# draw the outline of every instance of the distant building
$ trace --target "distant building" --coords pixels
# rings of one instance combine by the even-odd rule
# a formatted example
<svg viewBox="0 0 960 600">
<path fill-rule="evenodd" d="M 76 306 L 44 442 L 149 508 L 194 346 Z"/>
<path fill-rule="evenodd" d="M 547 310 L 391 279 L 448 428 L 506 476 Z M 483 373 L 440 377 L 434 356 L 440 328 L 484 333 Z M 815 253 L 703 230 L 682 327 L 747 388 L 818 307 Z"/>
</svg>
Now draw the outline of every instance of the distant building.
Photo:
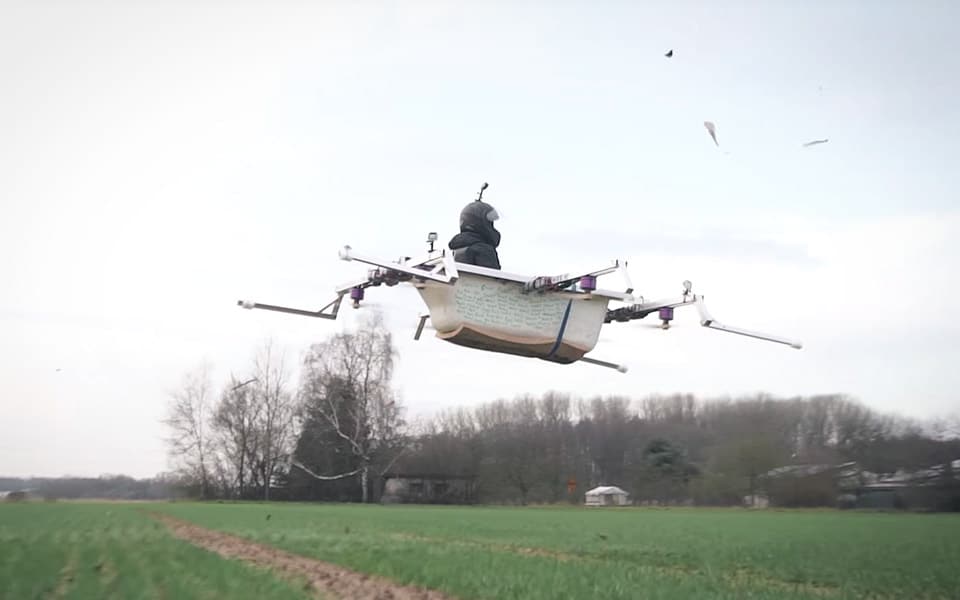
<svg viewBox="0 0 960 600">
<path fill-rule="evenodd" d="M 960 511 L 960 458 L 946 463 L 933 465 L 926 468 L 912 471 L 901 470 L 863 486 L 857 492 L 857 507 L 887 509 L 901 509 L 947 511 Z"/>
<path fill-rule="evenodd" d="M 854 507 L 859 508 L 884 509 L 902 509 L 907 507 L 906 497 L 912 489 L 908 484 L 897 482 L 886 482 L 869 484 L 862 486 L 854 497 Z"/>
<path fill-rule="evenodd" d="M 914 471 L 904 471 L 883 475 L 862 470 L 856 462 L 849 462 L 837 465 L 823 464 L 792 465 L 775 468 L 760 478 L 771 504 L 781 506 L 835 506 L 843 508 L 907 509 L 922 510 L 960 510 L 960 480 L 956 475 L 960 470 L 960 459 Z"/>
<path fill-rule="evenodd" d="M 425 504 L 473 504 L 476 500 L 476 477 L 472 476 L 418 473 L 390 473 L 383 476 L 382 480 L 383 486 L 380 501 L 385 504 L 396 503 Z"/>
<path fill-rule="evenodd" d="M 0 491 L 0 501 L 13 502 L 19 502 L 39 499 L 39 498 L 33 489 L 19 489 L 21 490 L 5 491 Z"/>
<path fill-rule="evenodd" d="M 856 492 L 858 488 L 870 479 L 871 474 L 864 473 L 856 462 L 847 462 L 839 464 L 801 464 L 781 466 L 762 474 L 759 478 L 759 482 L 771 506 L 794 507 L 837 506 L 841 504 L 841 499 Z"/>
<path fill-rule="evenodd" d="M 599 486 L 590 490 L 585 493 L 585 506 L 622 506 L 628 504 L 627 492 L 616 486 Z"/>
<path fill-rule="evenodd" d="M 756 509 L 768 508 L 770 503 L 768 496 L 756 494 L 752 496 L 748 495 L 743 497 L 742 502 L 743 506 L 750 508 L 758 508 Z"/>
</svg>

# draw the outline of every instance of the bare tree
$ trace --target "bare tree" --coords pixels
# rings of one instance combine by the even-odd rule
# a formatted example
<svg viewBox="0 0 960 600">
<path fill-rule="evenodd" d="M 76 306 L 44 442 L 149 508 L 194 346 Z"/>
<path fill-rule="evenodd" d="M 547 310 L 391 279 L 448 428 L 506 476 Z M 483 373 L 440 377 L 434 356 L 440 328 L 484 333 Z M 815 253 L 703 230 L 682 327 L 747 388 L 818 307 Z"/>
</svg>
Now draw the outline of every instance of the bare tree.
<svg viewBox="0 0 960 600">
<path fill-rule="evenodd" d="M 943 440 L 960 439 L 960 412 L 955 412 L 948 415 L 933 419 L 928 428 L 931 436 L 939 440 Z"/>
<path fill-rule="evenodd" d="M 960 437 L 960 412 L 955 412 L 945 419 L 946 423 L 945 430 L 947 435 L 955 439 Z"/>
<path fill-rule="evenodd" d="M 254 381 L 251 397 L 255 405 L 249 409 L 254 435 L 250 443 L 249 458 L 252 471 L 263 488 L 263 500 L 269 500 L 271 484 L 279 469 L 290 458 L 295 440 L 295 406 L 293 394 L 286 388 L 288 375 L 284 355 L 277 352 L 272 341 L 266 341 L 256 356 L 254 363 Z"/>
<path fill-rule="evenodd" d="M 213 425 L 216 431 L 220 450 L 231 471 L 236 497 L 245 498 L 250 477 L 250 472 L 256 458 L 259 419 L 262 403 L 258 402 L 255 388 L 249 386 L 257 381 L 254 377 L 240 383 L 232 376 L 227 388 L 223 393 L 220 402 L 214 414 Z"/>
<path fill-rule="evenodd" d="M 572 427 L 570 423 L 571 401 L 569 395 L 555 392 L 547 392 L 540 398 L 538 407 L 539 421 L 543 443 L 544 468 L 543 473 L 550 499 L 555 502 L 561 501 L 567 493 L 567 482 L 572 476 L 574 469 L 571 452 Z"/>
<path fill-rule="evenodd" d="M 384 327 L 382 316 L 374 314 L 373 318 L 362 324 L 356 332 L 335 335 L 323 343 L 312 345 L 304 360 L 300 396 L 306 421 L 319 426 L 341 444 L 352 457 L 352 467 L 330 474 L 319 474 L 298 460 L 293 464 L 315 478 L 321 480 L 336 480 L 359 474 L 363 503 L 370 498 L 370 469 L 378 466 L 381 475 L 388 471 L 404 448 L 402 430 L 404 425 L 399 404 L 390 386 L 395 352 L 391 335 Z M 320 435 L 319 429 L 305 428 L 302 435 Z"/>
<path fill-rule="evenodd" d="M 537 407 L 535 399 L 528 395 L 522 395 L 510 402 L 499 400 L 479 406 L 474 411 L 475 419 L 483 434 L 485 459 L 483 463 L 482 475 L 485 480 L 496 482 L 503 491 L 513 488 L 519 496 L 520 503 L 527 504 L 542 469 L 540 464 L 541 454 L 538 447 L 539 440 L 536 434 L 537 418 Z"/>
<path fill-rule="evenodd" d="M 591 399 L 589 403 L 589 411 L 587 418 L 581 421 L 581 428 L 587 435 L 584 440 L 592 461 L 592 469 L 598 477 L 597 483 L 611 482 L 623 480 L 625 459 L 631 443 L 635 437 L 632 426 L 634 422 L 628 397 L 614 396 L 603 398 L 598 396 Z"/>
<path fill-rule="evenodd" d="M 211 414 L 211 403 L 210 364 L 204 363 L 184 375 L 179 389 L 172 393 L 167 416 L 162 422 L 170 428 L 170 435 L 167 439 L 171 456 L 177 464 L 177 471 L 200 484 L 200 494 L 202 498 L 209 498 L 212 474 L 211 429 L 209 425 Z"/>
</svg>

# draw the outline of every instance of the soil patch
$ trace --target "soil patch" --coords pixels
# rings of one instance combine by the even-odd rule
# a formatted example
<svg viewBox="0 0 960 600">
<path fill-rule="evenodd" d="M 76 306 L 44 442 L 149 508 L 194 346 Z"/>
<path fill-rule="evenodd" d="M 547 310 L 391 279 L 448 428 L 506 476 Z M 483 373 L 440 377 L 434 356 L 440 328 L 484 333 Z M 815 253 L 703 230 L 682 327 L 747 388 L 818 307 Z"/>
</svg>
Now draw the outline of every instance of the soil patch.
<svg viewBox="0 0 960 600">
<path fill-rule="evenodd" d="M 324 597 L 363 600 L 453 600 L 452 596 L 426 588 L 402 585 L 384 578 L 353 571 L 322 561 L 290 553 L 268 545 L 258 543 L 222 532 L 207 529 L 162 513 L 150 512 L 151 516 L 165 524 L 174 536 L 230 559 L 236 559 L 273 570 L 291 579 L 306 580 L 308 586 Z"/>
</svg>

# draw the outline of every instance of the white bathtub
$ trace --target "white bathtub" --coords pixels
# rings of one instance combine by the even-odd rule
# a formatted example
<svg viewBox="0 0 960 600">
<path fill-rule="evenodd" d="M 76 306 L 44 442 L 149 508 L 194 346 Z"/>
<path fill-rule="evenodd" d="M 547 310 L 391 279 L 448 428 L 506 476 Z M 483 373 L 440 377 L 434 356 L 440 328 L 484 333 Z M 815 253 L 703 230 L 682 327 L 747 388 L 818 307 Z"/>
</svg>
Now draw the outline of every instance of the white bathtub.
<svg viewBox="0 0 960 600">
<path fill-rule="evenodd" d="M 524 282 L 530 278 L 512 275 L 495 270 L 457 263 L 458 278 L 452 285 L 427 280 L 415 285 L 429 309 L 431 322 L 437 337 L 456 344 L 478 349 L 538 358 L 561 363 L 572 363 L 595 348 L 611 297 L 600 292 L 566 291 L 524 292 Z"/>
</svg>

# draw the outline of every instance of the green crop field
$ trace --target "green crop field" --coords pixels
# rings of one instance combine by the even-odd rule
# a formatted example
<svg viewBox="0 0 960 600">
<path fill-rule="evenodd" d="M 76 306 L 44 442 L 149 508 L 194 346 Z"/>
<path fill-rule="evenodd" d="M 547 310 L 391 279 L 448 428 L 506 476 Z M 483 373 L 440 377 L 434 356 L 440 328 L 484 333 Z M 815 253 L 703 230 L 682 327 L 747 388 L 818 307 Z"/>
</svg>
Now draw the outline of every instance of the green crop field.
<svg viewBox="0 0 960 600">
<path fill-rule="evenodd" d="M 171 537 L 163 526 L 136 509 L 142 505 L 105 503 L 101 504 L 46 503 L 0 504 L 0 599 L 23 600 L 38 598 L 104 599 L 167 598 L 171 599 L 214 598 L 258 599 L 262 598 L 299 599 L 311 597 L 299 586 L 277 579 L 269 572 L 224 559 Z"/>
<path fill-rule="evenodd" d="M 173 539 L 145 512 L 159 511 L 202 526 L 403 583 L 427 586 L 461 598 L 535 599 L 576 598 L 960 598 L 960 516 L 809 511 L 760 511 L 693 509 L 634 509 L 439 507 L 229 503 L 222 504 L 168 503 L 147 505 L 65 504 L 0 506 L 0 581 L 6 598 L 31 598 L 63 586 L 65 572 L 75 573 L 65 597 L 107 597 L 104 591 L 115 591 L 115 597 L 204 597 L 217 590 L 211 597 L 300 597 L 304 586 L 268 579 L 262 570 L 218 557 Z"/>
</svg>

